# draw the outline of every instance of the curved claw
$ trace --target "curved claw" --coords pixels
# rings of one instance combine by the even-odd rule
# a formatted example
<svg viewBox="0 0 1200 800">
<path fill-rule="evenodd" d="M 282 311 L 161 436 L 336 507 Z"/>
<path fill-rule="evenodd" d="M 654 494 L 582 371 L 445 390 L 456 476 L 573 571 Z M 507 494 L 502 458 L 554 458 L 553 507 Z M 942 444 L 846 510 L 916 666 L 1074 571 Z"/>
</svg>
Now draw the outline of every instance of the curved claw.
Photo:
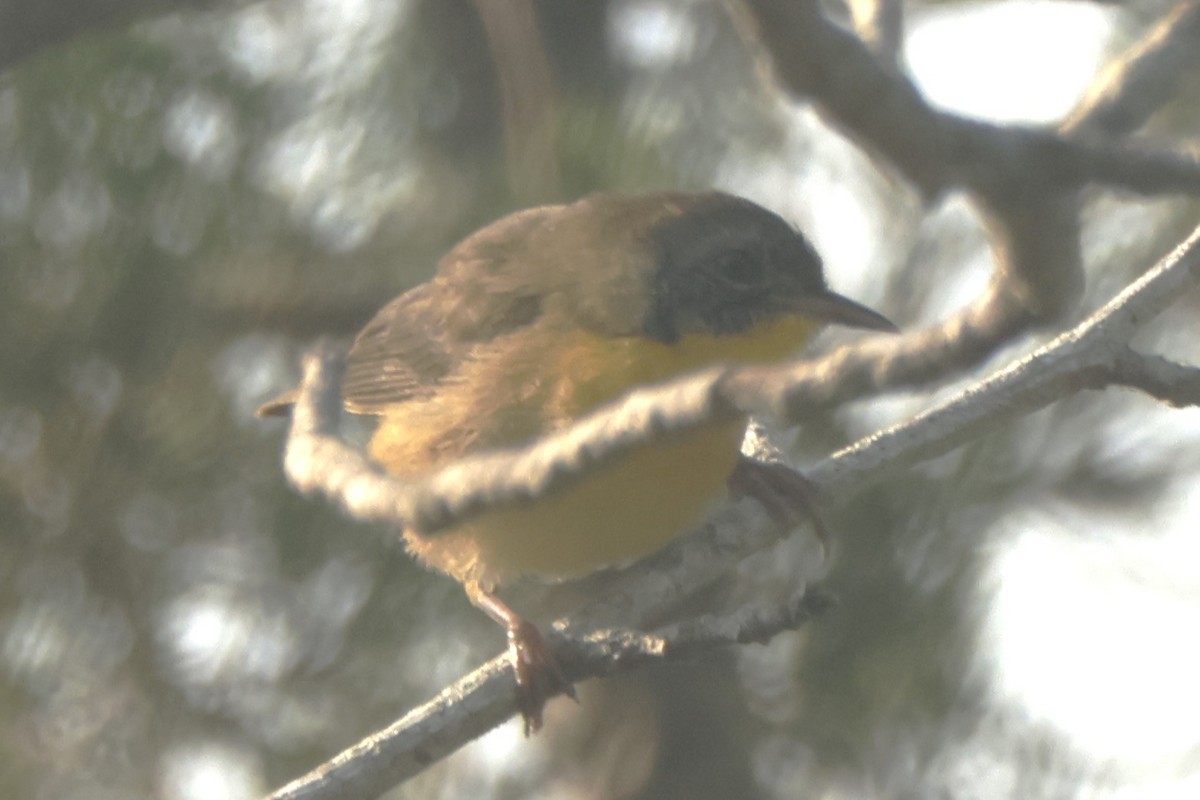
<svg viewBox="0 0 1200 800">
<path fill-rule="evenodd" d="M 810 521 L 824 553 L 828 552 L 830 540 L 829 531 L 818 509 L 819 488 L 799 472 L 780 462 L 759 461 L 742 455 L 726 483 L 734 497 L 749 496 L 760 502 L 771 517 L 781 525 L 795 525 L 805 520 Z"/>
<path fill-rule="evenodd" d="M 573 684 L 565 676 L 556 657 L 537 627 L 521 618 L 517 623 L 508 629 L 509 650 L 513 660 L 517 691 L 517 703 L 524 720 L 524 732 L 527 737 L 542 727 L 544 705 L 549 699 L 561 693 L 577 700 Z"/>
<path fill-rule="evenodd" d="M 524 731 L 526 736 L 542 728 L 544 703 L 560 693 L 577 700 L 572 682 L 564 674 L 558 660 L 536 625 L 525 620 L 494 594 L 476 585 L 467 584 L 466 588 L 471 602 L 505 628 L 516 681 L 516 700 L 524 721 Z"/>
</svg>

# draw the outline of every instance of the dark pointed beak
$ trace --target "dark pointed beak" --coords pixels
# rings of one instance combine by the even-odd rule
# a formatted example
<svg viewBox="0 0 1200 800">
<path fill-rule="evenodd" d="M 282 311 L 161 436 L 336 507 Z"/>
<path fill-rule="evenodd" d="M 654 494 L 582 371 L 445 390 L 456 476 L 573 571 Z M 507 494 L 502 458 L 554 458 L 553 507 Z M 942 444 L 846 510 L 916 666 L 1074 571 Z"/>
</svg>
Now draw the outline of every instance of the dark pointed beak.
<svg viewBox="0 0 1200 800">
<path fill-rule="evenodd" d="M 843 325 L 849 327 L 893 333 L 899 333 L 898 327 L 882 315 L 867 307 L 836 293 L 827 290 L 823 293 L 795 298 L 789 302 L 789 311 L 826 323 Z"/>
</svg>

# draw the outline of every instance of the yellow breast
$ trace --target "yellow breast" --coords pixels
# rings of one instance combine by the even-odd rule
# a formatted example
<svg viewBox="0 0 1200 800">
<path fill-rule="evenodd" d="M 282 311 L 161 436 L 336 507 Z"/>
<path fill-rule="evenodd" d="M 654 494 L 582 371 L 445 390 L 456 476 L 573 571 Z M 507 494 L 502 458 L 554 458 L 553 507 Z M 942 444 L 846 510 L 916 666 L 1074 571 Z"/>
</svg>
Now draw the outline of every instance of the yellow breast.
<svg viewBox="0 0 1200 800">
<path fill-rule="evenodd" d="M 564 426 L 585 413 L 620 396 L 634 386 L 656 382 L 715 363 L 774 361 L 801 347 L 813 329 L 801 320 L 785 320 L 738 337 L 691 337 L 670 346 L 640 338 L 607 339 L 582 331 L 530 337 L 482 354 L 432 399 L 402 403 L 384 417 L 372 442 L 372 455 L 392 472 L 401 476 L 419 475 L 469 453 L 521 443 Z M 525 574 L 567 578 L 648 555 L 699 521 L 721 492 L 738 456 L 745 421 L 716 425 L 639 449 L 573 487 L 525 506 L 490 513 L 455 529 L 427 536 L 405 532 L 409 549 L 428 564 L 462 581 L 492 587 Z"/>
<path fill-rule="evenodd" d="M 520 576 L 533 574 L 557 578 L 580 576 L 606 565 L 626 563 L 653 552 L 698 521 L 721 490 L 736 460 L 744 425 L 737 424 L 709 430 L 679 440 L 642 449 L 571 488 L 523 507 L 493 512 L 450 531 L 426 536 L 405 533 L 410 549 L 425 562 L 465 582 L 474 582 L 489 588 Z"/>
</svg>

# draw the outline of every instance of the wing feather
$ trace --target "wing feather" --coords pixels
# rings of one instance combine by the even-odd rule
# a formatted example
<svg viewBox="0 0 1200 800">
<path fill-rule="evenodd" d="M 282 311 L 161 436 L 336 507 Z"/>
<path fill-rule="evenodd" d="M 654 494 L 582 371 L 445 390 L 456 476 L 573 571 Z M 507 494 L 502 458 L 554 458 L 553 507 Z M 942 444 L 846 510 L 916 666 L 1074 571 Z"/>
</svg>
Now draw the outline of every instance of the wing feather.
<svg viewBox="0 0 1200 800">
<path fill-rule="evenodd" d="M 547 206 L 512 214 L 468 237 L 443 258 L 434 279 L 411 289 L 384 307 L 358 335 L 348 356 L 342 389 L 346 407 L 355 413 L 382 414 L 390 405 L 433 395 L 483 343 L 490 342 L 533 324 L 541 314 L 546 287 L 529 284 L 524 270 L 514 269 L 529 233 L 552 217 L 562 206 Z"/>
</svg>

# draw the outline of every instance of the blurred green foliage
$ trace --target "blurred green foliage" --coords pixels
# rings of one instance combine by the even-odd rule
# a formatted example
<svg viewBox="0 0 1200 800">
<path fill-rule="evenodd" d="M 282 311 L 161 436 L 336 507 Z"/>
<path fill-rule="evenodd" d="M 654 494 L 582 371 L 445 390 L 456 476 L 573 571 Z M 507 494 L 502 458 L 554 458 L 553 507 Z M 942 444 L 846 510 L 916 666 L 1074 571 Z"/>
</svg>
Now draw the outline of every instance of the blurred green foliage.
<svg viewBox="0 0 1200 800">
<path fill-rule="evenodd" d="M 0 794 L 15 798 L 249 798 L 283 783 L 396 717 L 501 648 L 499 636 L 450 583 L 411 564 L 391 530 L 358 524 L 286 487 L 279 466 L 281 426 L 252 418 L 255 406 L 294 382 L 300 349 L 318 334 L 350 335 L 389 297 L 424 279 L 456 238 L 519 205 L 509 185 L 498 80 L 483 29 L 466 0 L 268 4 L 168 18 L 83 37 L 44 52 L 0 77 Z M 396 791 L 398 797 L 679 797 L 921 796 L 975 786 L 959 796 L 1048 796 L 1091 775 L 1046 725 L 1017 726 L 993 699 L 977 653 L 996 523 L 1034 499 L 1121 495 L 1124 508 L 1153 499 L 1184 458 L 1177 450 L 1122 470 L 1103 447 L 1073 446 L 1098 421 L 1146 416 L 1145 406 L 1072 399 L 1065 408 L 1028 420 L 868 495 L 836 520 L 845 537 L 829 581 L 843 601 L 825 622 L 762 647 L 585 687 L 582 706 L 552 705 L 548 734 L 525 743 L 515 723 Z M 790 109 L 754 73 L 748 50 L 715 4 L 617 1 L 536 4 L 553 84 L 558 197 L 614 188 L 722 186 L 773 204 L 836 214 L 832 184 L 852 193 L 872 235 L 864 300 L 901 311 L 905 322 L 929 317 L 967 258 L 987 251 L 977 221 L 952 206 L 932 216 L 807 112 Z M 1152 209 L 1139 217 L 1145 233 L 1107 238 L 1122 264 L 1144 264 L 1176 230 Z M 991 724 L 979 763 L 1050 777 L 995 784 L 965 776 L 948 752 Z M 814 453 L 836 447 L 869 424 L 853 412 L 815 419 L 807 434 Z"/>
</svg>

